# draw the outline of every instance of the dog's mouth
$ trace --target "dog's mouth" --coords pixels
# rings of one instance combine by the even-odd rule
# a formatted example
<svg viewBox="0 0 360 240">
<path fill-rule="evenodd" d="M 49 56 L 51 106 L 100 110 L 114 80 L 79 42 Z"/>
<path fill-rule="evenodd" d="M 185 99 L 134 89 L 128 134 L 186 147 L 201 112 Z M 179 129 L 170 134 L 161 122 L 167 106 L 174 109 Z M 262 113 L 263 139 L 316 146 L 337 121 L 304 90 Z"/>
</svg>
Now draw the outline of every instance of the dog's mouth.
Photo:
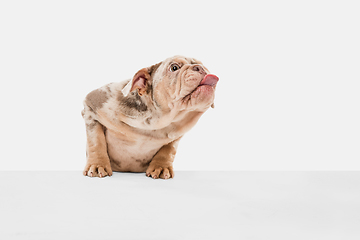
<svg viewBox="0 0 360 240">
<path fill-rule="evenodd" d="M 212 74 L 207 74 L 200 83 L 199 86 L 208 85 L 208 86 L 212 86 L 212 87 L 216 85 L 219 80 L 219 79 L 216 75 Z"/>
<path fill-rule="evenodd" d="M 199 84 L 189 95 L 193 95 L 192 94 L 201 92 L 201 91 L 206 89 L 210 90 L 214 90 L 216 85 L 219 80 L 219 79 L 216 75 L 212 74 L 207 74 L 201 81 Z"/>
<path fill-rule="evenodd" d="M 197 95 L 201 92 L 208 92 L 208 94 L 211 94 L 215 89 L 215 87 L 219 79 L 216 75 L 212 74 L 207 74 L 201 81 L 199 84 L 194 90 L 191 94 L 193 94 Z"/>
<path fill-rule="evenodd" d="M 183 98 L 183 102 L 188 102 L 193 100 L 191 99 L 196 99 L 200 94 L 204 97 L 207 98 L 211 98 L 211 97 L 214 93 L 215 88 L 217 83 L 219 80 L 219 79 L 216 75 L 212 74 L 207 74 L 201 81 L 197 87 L 191 92 Z"/>
</svg>

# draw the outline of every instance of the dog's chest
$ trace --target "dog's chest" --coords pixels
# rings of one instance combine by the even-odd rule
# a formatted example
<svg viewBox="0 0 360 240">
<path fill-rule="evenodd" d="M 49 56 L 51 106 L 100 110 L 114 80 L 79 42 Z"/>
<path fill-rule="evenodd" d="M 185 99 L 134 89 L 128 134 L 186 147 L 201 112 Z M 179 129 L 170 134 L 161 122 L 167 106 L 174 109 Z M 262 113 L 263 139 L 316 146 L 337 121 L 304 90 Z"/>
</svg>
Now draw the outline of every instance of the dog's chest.
<svg viewBox="0 0 360 240">
<path fill-rule="evenodd" d="M 105 133 L 107 145 L 108 153 L 113 171 L 134 172 L 145 172 L 149 164 L 153 157 L 159 150 L 163 146 L 172 141 L 167 138 L 155 138 L 150 136 L 138 134 L 130 133 L 127 134 L 115 132 L 110 130 L 106 130 Z"/>
</svg>

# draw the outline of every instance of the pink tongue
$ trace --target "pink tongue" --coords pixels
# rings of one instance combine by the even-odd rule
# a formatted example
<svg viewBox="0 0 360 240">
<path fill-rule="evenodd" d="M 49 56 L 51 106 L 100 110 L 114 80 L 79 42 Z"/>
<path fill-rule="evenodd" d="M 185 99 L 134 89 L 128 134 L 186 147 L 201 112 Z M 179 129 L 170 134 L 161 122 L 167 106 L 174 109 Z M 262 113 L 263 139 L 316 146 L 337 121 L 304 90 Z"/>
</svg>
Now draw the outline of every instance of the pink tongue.
<svg viewBox="0 0 360 240">
<path fill-rule="evenodd" d="M 206 75 L 202 81 L 201 80 L 200 85 L 208 85 L 212 86 L 216 85 L 219 80 L 219 78 L 215 75 L 211 74 L 207 74 L 209 75 Z"/>
</svg>

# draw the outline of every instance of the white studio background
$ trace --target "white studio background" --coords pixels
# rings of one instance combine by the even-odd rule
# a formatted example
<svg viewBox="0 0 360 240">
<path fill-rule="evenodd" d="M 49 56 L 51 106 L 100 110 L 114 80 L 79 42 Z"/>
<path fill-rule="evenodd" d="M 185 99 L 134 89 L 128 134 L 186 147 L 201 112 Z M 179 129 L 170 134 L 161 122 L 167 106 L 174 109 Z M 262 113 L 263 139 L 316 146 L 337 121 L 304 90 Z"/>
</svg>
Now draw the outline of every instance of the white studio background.
<svg viewBox="0 0 360 240">
<path fill-rule="evenodd" d="M 175 170 L 360 170 L 360 10 L 358 1 L 126 1 L 0 1 L 0 65 L 1 133 L 0 170 L 82 170 L 85 163 L 85 127 L 81 116 L 82 102 L 88 92 L 110 82 L 121 81 L 132 77 L 137 70 L 161 61 L 168 57 L 179 54 L 199 59 L 214 73 L 220 77 L 214 109 L 210 109 L 184 138 L 180 144 L 175 163 Z"/>
</svg>

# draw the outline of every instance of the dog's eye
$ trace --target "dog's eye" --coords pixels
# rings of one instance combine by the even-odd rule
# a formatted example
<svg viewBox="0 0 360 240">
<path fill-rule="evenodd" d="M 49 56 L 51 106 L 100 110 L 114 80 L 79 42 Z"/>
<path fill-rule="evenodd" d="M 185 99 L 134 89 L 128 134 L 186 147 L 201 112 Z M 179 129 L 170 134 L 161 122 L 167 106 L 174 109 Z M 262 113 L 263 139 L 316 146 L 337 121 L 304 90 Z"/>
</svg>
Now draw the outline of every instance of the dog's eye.
<svg viewBox="0 0 360 240">
<path fill-rule="evenodd" d="M 180 69 L 180 66 L 177 64 L 172 64 L 170 67 L 170 71 L 174 72 Z"/>
</svg>

